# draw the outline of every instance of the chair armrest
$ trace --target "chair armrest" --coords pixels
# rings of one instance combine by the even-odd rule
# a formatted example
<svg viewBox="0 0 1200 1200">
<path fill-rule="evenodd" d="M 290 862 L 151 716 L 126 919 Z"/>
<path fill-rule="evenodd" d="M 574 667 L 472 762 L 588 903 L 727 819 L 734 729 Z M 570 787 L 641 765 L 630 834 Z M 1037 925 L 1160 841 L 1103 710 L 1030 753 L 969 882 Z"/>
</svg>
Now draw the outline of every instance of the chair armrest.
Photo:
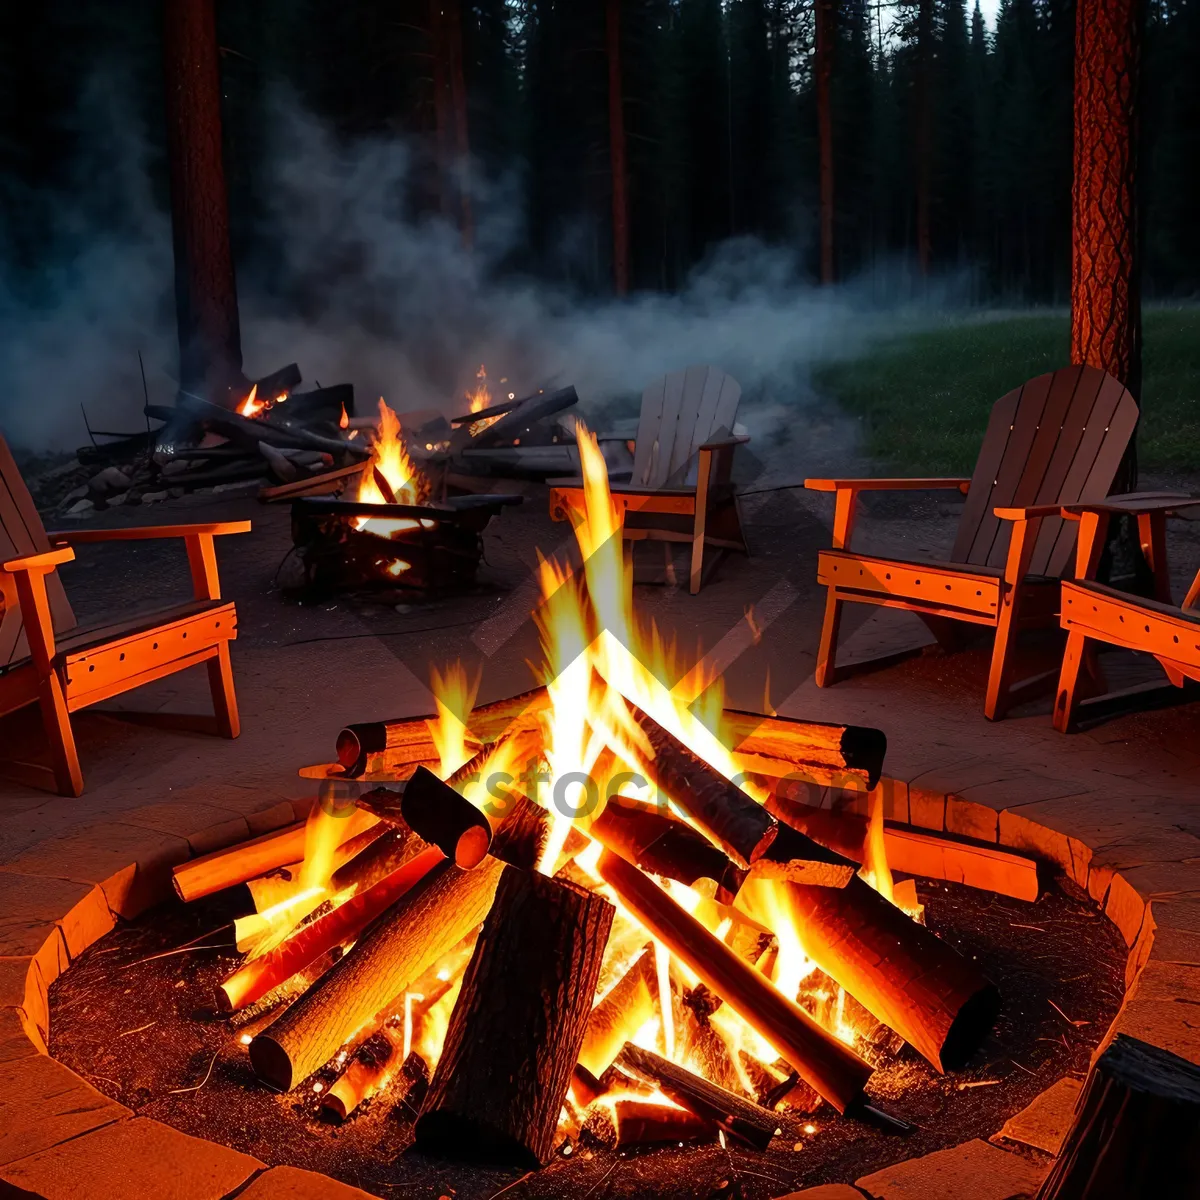
<svg viewBox="0 0 1200 1200">
<path fill-rule="evenodd" d="M 750 439 L 749 435 L 730 435 L 723 438 L 715 439 L 699 446 L 699 451 L 714 451 L 726 448 L 749 443 Z"/>
<path fill-rule="evenodd" d="M 1142 493 L 1107 497 L 1101 501 L 1075 504 L 1064 506 L 1061 511 L 1063 516 L 1068 519 L 1077 520 L 1086 513 L 1141 515 L 1161 512 L 1171 514 L 1187 508 L 1200 508 L 1200 498 L 1181 493 Z"/>
<path fill-rule="evenodd" d="M 22 572 L 47 573 L 53 570 L 59 565 L 73 560 L 76 556 L 71 548 L 63 546 L 43 553 L 18 557 L 0 562 L 0 568 L 11 575 Z"/>
<path fill-rule="evenodd" d="M 1000 520 L 1015 521 L 1029 520 L 1062 515 L 1061 505 L 1053 504 L 1020 507 L 997 507 L 993 511 Z"/>
<path fill-rule="evenodd" d="M 214 536 L 250 532 L 251 521 L 238 521 L 101 529 L 55 531 L 47 534 L 51 540 L 79 544 L 96 543 L 110 541 L 143 540 L 173 537 L 186 537 L 200 535 Z"/>
<path fill-rule="evenodd" d="M 940 478 L 901 478 L 831 479 L 809 478 L 805 480 L 805 487 L 810 490 L 826 492 L 876 490 L 957 490 L 964 493 L 969 489 L 970 479 Z"/>
</svg>

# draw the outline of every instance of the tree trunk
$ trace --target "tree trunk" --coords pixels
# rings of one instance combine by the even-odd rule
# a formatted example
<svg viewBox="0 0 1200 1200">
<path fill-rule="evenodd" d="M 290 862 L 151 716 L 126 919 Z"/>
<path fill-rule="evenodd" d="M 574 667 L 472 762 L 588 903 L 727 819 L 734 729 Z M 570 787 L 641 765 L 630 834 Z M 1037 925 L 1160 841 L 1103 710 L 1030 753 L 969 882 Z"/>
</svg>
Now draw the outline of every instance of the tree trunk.
<svg viewBox="0 0 1200 1200">
<path fill-rule="evenodd" d="M 834 173 L 832 119 L 830 88 L 832 68 L 834 33 L 834 0 L 816 0 L 815 9 L 816 96 L 819 154 L 819 212 L 820 280 L 823 285 L 831 284 L 835 277 L 834 236 Z"/>
<path fill-rule="evenodd" d="M 606 15 L 610 149 L 610 164 L 612 179 L 612 210 L 614 283 L 616 294 L 622 296 L 627 294 L 629 285 L 629 240 L 626 145 L 622 82 L 621 51 L 620 0 L 606 0 Z"/>
<path fill-rule="evenodd" d="M 443 25 L 446 42 L 447 60 L 453 118 L 454 148 L 454 182 L 457 190 L 460 230 L 463 247 L 469 251 L 473 244 L 473 219 L 470 191 L 470 152 L 467 99 L 463 63 L 462 0 L 446 0 Z"/>
<path fill-rule="evenodd" d="M 165 0 L 163 11 L 163 49 L 167 146 L 170 183 L 181 389 L 230 408 L 242 399 L 242 358 L 235 276 L 229 230 L 228 201 L 223 162 L 219 64 L 213 0 Z"/>
<path fill-rule="evenodd" d="M 917 251 L 919 270 L 923 277 L 928 275 L 931 263 L 931 173 L 932 135 L 931 84 L 933 49 L 932 8 L 933 0 L 919 0 L 918 21 L 918 57 L 916 87 L 916 195 Z"/>
<path fill-rule="evenodd" d="M 1141 367 L 1140 240 L 1137 184 L 1140 53 L 1144 21 L 1144 0 L 1078 0 L 1076 11 L 1074 122 L 1074 175 L 1072 197 L 1072 289 L 1071 362 L 1096 366 L 1112 374 L 1140 399 Z M 1132 441 L 1113 490 L 1128 490 L 1136 484 L 1136 454 Z"/>
</svg>

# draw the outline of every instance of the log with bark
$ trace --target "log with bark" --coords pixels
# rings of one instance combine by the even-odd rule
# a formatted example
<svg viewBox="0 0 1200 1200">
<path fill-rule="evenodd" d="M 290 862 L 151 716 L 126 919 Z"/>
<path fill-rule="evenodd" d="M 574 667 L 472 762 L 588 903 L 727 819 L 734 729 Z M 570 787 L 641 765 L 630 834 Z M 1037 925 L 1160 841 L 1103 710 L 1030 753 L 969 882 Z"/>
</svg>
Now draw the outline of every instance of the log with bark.
<svg viewBox="0 0 1200 1200">
<path fill-rule="evenodd" d="M 808 764 L 863 773 L 869 790 L 878 784 L 887 747 L 886 735 L 880 730 L 868 727 L 807 722 L 776 716 L 766 716 L 739 710 L 725 709 L 724 724 L 734 738 L 733 749 L 739 753 L 765 756 L 793 764 L 799 769 Z"/>
<path fill-rule="evenodd" d="M 690 826 L 647 808 L 628 804 L 619 797 L 612 797 L 589 827 L 589 835 L 642 870 L 692 886 L 700 879 L 711 879 L 717 886 L 717 900 L 731 905 L 746 874 L 735 865 L 716 847 Z"/>
<path fill-rule="evenodd" d="M 1200 1065 L 1128 1035 L 1118 1034 L 1096 1061 L 1076 1104 L 1075 1116 L 1060 1153 L 1038 1193 L 1038 1200 L 1132 1200 L 1136 1197 L 1194 1197 L 1200 1193 Z"/>
<path fill-rule="evenodd" d="M 759 1151 L 765 1150 L 779 1130 L 778 1118 L 768 1109 L 715 1084 L 652 1052 L 627 1043 L 616 1059 L 617 1067 L 647 1082 L 655 1084 L 666 1096 L 698 1117 L 711 1122 L 732 1138 Z"/>
<path fill-rule="evenodd" d="M 648 878 L 608 850 L 601 853 L 596 871 L 613 889 L 625 909 L 781 1054 L 825 1099 L 841 1112 L 863 1104 L 863 1088 L 873 1069 L 772 986 L 768 980 L 705 929 Z M 840 890 L 812 888 L 813 892 L 840 895 Z"/>
<path fill-rule="evenodd" d="M 547 392 L 541 392 L 525 398 L 492 424 L 471 438 L 466 430 L 456 432 L 456 440 L 459 445 L 468 444 L 478 447 L 497 446 L 522 436 L 532 425 L 546 417 L 578 403 L 578 395 L 573 385 Z M 460 440 L 465 432 L 467 439 L 465 443 Z"/>
<path fill-rule="evenodd" d="M 427 1152 L 531 1168 L 546 1162 L 551 1154 L 557 1122 L 583 1038 L 614 912 L 612 905 L 596 894 L 542 875 L 507 866 L 465 975 L 422 1115 L 415 1126 L 416 1145 Z"/>
<path fill-rule="evenodd" d="M 429 722 L 439 720 L 435 713 L 422 716 L 353 724 L 344 728 L 338 735 L 336 745 L 337 758 L 349 776 L 357 776 L 370 771 L 411 762 L 437 760 L 437 753 L 429 728 Z M 468 718 L 468 741 L 476 746 L 497 740 L 514 720 L 526 715 L 531 717 L 550 705 L 546 687 L 541 686 L 515 696 L 478 706 Z"/>
<path fill-rule="evenodd" d="M 381 914 L 346 955 L 299 1000 L 251 1043 L 250 1052 L 254 1070 L 265 1083 L 286 1092 L 324 1063 L 335 1053 L 340 1045 L 432 963 L 481 922 L 490 907 L 503 865 L 489 856 L 475 871 L 464 871 L 448 861 L 438 864 L 414 887 Z"/>
<path fill-rule="evenodd" d="M 268 503 L 300 496 L 338 493 L 355 484 L 356 480 L 362 476 L 363 462 L 356 462 L 348 466 L 331 469 L 296 480 L 295 482 L 262 488 L 258 493 L 258 498 L 261 502 Z"/>
<path fill-rule="evenodd" d="M 1000 1004 L 999 992 L 963 955 L 856 877 L 845 889 L 831 889 L 774 881 L 756 881 L 752 875 L 740 892 L 738 903 L 761 920 L 770 910 L 764 907 L 758 888 L 771 888 L 774 904 L 785 904 L 806 955 L 874 1016 L 905 1039 L 940 1071 L 961 1069 L 976 1052 L 995 1023 Z"/>
<path fill-rule="evenodd" d="M 861 858 L 861 845 L 855 854 L 850 855 L 834 850 L 781 822 L 776 836 L 763 857 L 758 860 L 753 869 L 758 877 L 788 880 L 813 886 L 840 888 L 847 886 L 856 874 L 858 862 Z M 825 851 L 830 862 L 821 858 L 819 851 Z"/>
<path fill-rule="evenodd" d="M 413 836 L 411 831 L 401 826 L 389 825 L 380 835 L 335 869 L 330 880 L 329 890 L 334 894 L 349 890 L 358 893 L 375 884 L 399 868 L 424 848 L 420 839 Z"/>
<path fill-rule="evenodd" d="M 185 902 L 198 899 L 228 887 L 243 883 L 280 867 L 303 860 L 306 841 L 306 822 L 300 822 L 286 828 L 200 857 L 174 867 L 172 872 L 173 884 L 177 895 Z M 375 824 L 378 819 L 366 811 L 350 809 L 338 831 L 338 845 L 344 843 Z"/>
<path fill-rule="evenodd" d="M 402 867 L 335 909 L 298 930 L 268 953 L 245 963 L 218 986 L 216 998 L 219 1010 L 230 1012 L 250 1005 L 334 947 L 355 939 L 366 926 L 403 896 L 445 858 L 439 849 L 430 847 L 418 854 Z"/>
<path fill-rule="evenodd" d="M 630 713 L 647 738 L 653 754 L 643 765 L 653 784 L 679 806 L 710 840 L 728 855 L 738 867 L 745 869 L 764 854 L 777 833 L 777 823 L 763 807 L 697 755 L 649 715 L 631 704 Z M 835 858 L 825 848 L 815 847 L 820 856 L 829 859 Z"/>
</svg>

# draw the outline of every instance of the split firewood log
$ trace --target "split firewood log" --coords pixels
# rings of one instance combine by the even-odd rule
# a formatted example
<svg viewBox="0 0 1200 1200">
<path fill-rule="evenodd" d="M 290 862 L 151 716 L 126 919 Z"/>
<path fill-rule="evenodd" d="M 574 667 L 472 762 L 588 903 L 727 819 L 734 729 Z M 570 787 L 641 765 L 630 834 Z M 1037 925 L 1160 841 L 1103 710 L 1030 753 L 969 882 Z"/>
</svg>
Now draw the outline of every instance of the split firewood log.
<svg viewBox="0 0 1200 1200">
<path fill-rule="evenodd" d="M 245 963 L 219 985 L 216 996 L 218 1007 L 223 1011 L 232 1012 L 251 1004 L 333 948 L 356 938 L 366 926 L 403 896 L 445 858 L 439 849 L 430 847 L 415 856 L 407 864 L 335 909 L 298 930 L 268 953 Z"/>
<path fill-rule="evenodd" d="M 587 1022 L 584 1038 L 578 1055 L 577 1070 L 582 1069 L 584 1083 L 591 1097 L 599 1090 L 598 1081 L 615 1059 L 626 1042 L 655 1015 L 657 1009 L 656 972 L 653 950 L 647 947 L 633 962 L 622 977 L 592 1009 Z"/>
<path fill-rule="evenodd" d="M 763 975 L 723 944 L 644 875 L 608 850 L 600 855 L 596 872 L 611 886 L 625 909 L 778 1051 L 782 1057 L 830 1103 L 842 1112 L 863 1104 L 863 1088 L 873 1069 L 776 989 Z M 812 888 L 817 893 L 841 894 L 838 889 Z"/>
<path fill-rule="evenodd" d="M 348 775 L 356 777 L 365 773 L 411 762 L 437 760 L 437 753 L 429 729 L 429 722 L 439 720 L 436 713 L 422 716 L 352 724 L 339 733 L 336 744 L 337 757 Z M 549 698 L 544 685 L 523 693 L 476 707 L 468 720 L 468 740 L 476 746 L 495 741 L 504 734 L 515 720 L 524 717 L 531 718 L 549 705 Z"/>
<path fill-rule="evenodd" d="M 648 739 L 653 755 L 643 765 L 653 784 L 672 799 L 704 833 L 715 844 L 738 866 L 745 869 L 764 854 L 777 833 L 777 823 L 764 808 L 692 751 L 650 716 L 630 703 L 630 713 Z"/>
<path fill-rule="evenodd" d="M 625 804 L 620 797 L 612 797 L 589 827 L 589 835 L 642 870 L 692 886 L 700 879 L 711 879 L 717 886 L 717 897 L 722 903 L 731 904 L 746 874 L 714 845 L 690 826 L 647 808 Z"/>
<path fill-rule="evenodd" d="M 880 730 L 867 727 L 807 722 L 776 716 L 768 716 L 727 708 L 724 712 L 725 725 L 735 738 L 733 749 L 740 754 L 759 755 L 789 763 L 799 768 L 810 765 L 847 769 L 851 773 L 861 772 L 869 790 L 877 784 L 887 748 L 886 735 Z"/>
<path fill-rule="evenodd" d="M 963 955 L 856 877 L 843 889 L 822 888 L 777 881 L 757 883 L 752 875 L 739 894 L 738 904 L 754 916 L 761 907 L 759 887 L 769 886 L 776 901 L 785 904 L 806 955 L 878 1019 L 905 1039 L 940 1071 L 961 1069 L 978 1049 L 994 1025 L 1000 1006 L 999 992 Z"/>
<path fill-rule="evenodd" d="M 759 1151 L 765 1150 L 779 1130 L 778 1118 L 773 1113 L 750 1100 L 735 1094 L 652 1052 L 627 1042 L 615 1062 L 619 1068 L 655 1085 L 668 1097 L 698 1117 L 714 1124 L 734 1139 Z"/>
<path fill-rule="evenodd" d="M 255 1038 L 250 1047 L 252 1065 L 263 1082 L 286 1092 L 331 1058 L 341 1044 L 423 971 L 482 921 L 490 907 L 503 865 L 490 856 L 475 870 L 465 871 L 448 861 L 437 864 L 420 882 L 389 907 L 364 932 L 353 949 L 275 1022 Z"/>
<path fill-rule="evenodd" d="M 288 827 L 191 860 L 173 867 L 172 875 L 175 891 L 181 900 L 192 901 L 229 887 L 246 882 L 277 868 L 303 860 L 305 854 L 306 822 L 300 822 Z M 351 808 L 339 823 L 337 835 L 339 844 L 344 843 L 374 825 L 378 819 L 371 814 Z"/>
<path fill-rule="evenodd" d="M 586 1027 L 614 911 L 612 905 L 593 892 L 511 866 L 506 867 L 465 975 L 422 1115 L 414 1128 L 418 1147 L 430 1153 L 531 1167 L 545 1163 L 551 1154 L 557 1123 Z"/>
</svg>

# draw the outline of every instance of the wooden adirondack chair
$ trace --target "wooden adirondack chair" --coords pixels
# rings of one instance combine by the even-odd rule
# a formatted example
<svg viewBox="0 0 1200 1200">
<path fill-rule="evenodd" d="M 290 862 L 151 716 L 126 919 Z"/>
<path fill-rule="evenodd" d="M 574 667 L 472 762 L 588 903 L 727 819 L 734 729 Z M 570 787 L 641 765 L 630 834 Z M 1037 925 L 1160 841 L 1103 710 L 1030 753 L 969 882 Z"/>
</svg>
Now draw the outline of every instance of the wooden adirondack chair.
<svg viewBox="0 0 1200 1200">
<path fill-rule="evenodd" d="M 4 440 L 0 437 L 0 717 L 32 703 L 39 704 L 50 751 L 54 783 L 62 795 L 80 795 L 83 784 L 69 713 L 201 662 L 207 663 L 218 732 L 229 738 L 238 736 L 239 722 L 228 643 L 237 636 L 234 602 L 221 600 L 213 536 L 249 531 L 249 521 L 47 533 Z M 71 544 L 178 536 L 185 540 L 195 595 L 193 601 L 104 625 L 79 627 L 55 569 L 75 557 Z M 20 762 L 21 774 L 41 780 L 45 767 Z"/>
<path fill-rule="evenodd" d="M 1173 686 L 1182 687 L 1187 679 L 1200 681 L 1200 571 L 1180 606 L 1172 604 L 1166 552 L 1165 518 L 1188 508 L 1200 515 L 1200 502 L 1193 498 L 1174 497 L 1118 496 L 1099 503 L 1071 505 L 1063 508 L 1063 516 L 1079 522 L 1074 581 L 1063 581 L 1060 624 L 1069 633 L 1056 694 L 1053 725 L 1062 733 L 1074 729 L 1080 700 L 1083 669 L 1098 680 L 1099 672 L 1090 661 L 1095 641 L 1147 653 L 1157 659 Z M 1136 516 L 1142 550 L 1155 578 L 1155 597 L 1151 599 L 1129 595 L 1096 581 L 1095 577 L 1112 516 L 1121 514 Z"/>
<path fill-rule="evenodd" d="M 696 366 L 669 374 L 645 389 L 635 444 L 631 482 L 610 484 L 613 500 L 623 518 L 623 536 L 627 539 L 691 543 L 690 593 L 697 594 L 702 580 L 705 546 L 747 552 L 731 478 L 733 450 L 750 439 L 732 434 L 742 389 L 734 379 L 716 367 Z M 566 520 L 583 509 L 582 479 L 551 480 L 550 511 L 553 520 Z"/>
<path fill-rule="evenodd" d="M 907 609 L 922 616 L 942 642 L 951 642 L 952 621 L 984 625 L 996 629 L 984 711 L 991 720 L 1002 716 L 1009 702 L 1011 654 L 1017 631 L 1024 628 L 1052 626 L 1057 622 L 1061 576 L 1070 561 L 1076 527 L 1062 519 L 1061 506 L 1106 497 L 1137 420 L 1138 410 L 1133 397 L 1116 379 L 1093 367 L 1075 366 L 1034 378 L 995 403 L 972 479 L 809 479 L 806 487 L 836 493 L 832 549 L 819 555 L 818 579 L 828 590 L 815 676 L 818 687 L 835 681 L 835 654 L 840 617 L 845 601 Z M 857 497 L 864 490 L 956 488 L 967 495 L 949 562 L 916 562 L 857 554 L 849 549 Z"/>
</svg>

